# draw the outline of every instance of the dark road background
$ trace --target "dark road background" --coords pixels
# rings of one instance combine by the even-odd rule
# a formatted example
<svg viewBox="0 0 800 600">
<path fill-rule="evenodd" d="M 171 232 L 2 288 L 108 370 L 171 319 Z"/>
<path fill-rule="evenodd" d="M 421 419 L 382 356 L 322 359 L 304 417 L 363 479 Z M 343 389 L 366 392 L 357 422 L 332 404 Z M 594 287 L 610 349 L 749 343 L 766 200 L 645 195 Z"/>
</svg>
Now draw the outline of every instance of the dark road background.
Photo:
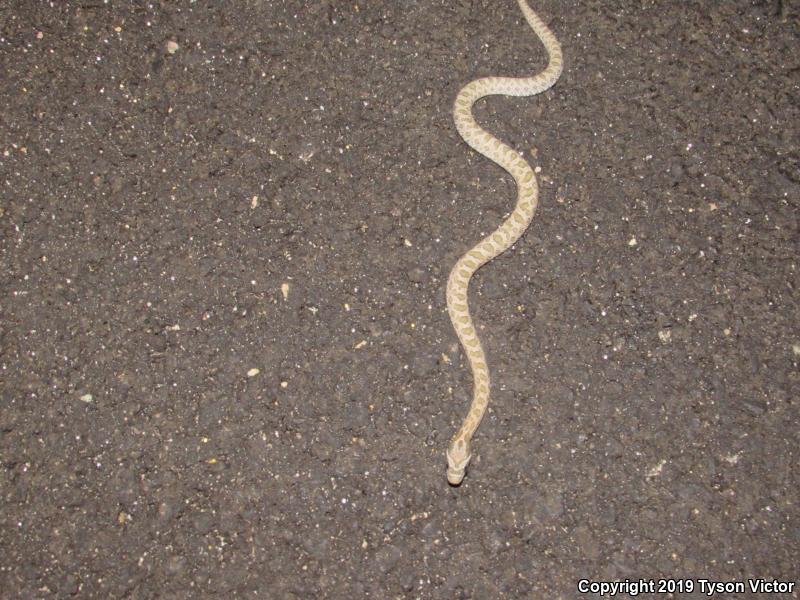
<svg viewBox="0 0 800 600">
<path fill-rule="evenodd" d="M 461 488 L 446 485 L 444 450 L 470 402 L 471 378 L 445 310 L 445 278 L 458 256 L 501 221 L 514 205 L 514 180 L 460 141 L 449 113 L 458 88 L 479 75 L 529 75 L 543 68 L 546 54 L 512 0 L 137 2 L 11 0 L 0 6 L 0 585 L 2 598 L 576 598 L 578 579 L 703 578 L 719 581 L 797 577 L 800 317 L 797 295 L 800 187 L 800 7 L 789 1 L 531 1 L 563 45 L 566 71 L 553 89 L 535 98 L 489 98 L 476 107 L 477 120 L 540 167 L 541 205 L 529 231 L 511 250 L 479 271 L 471 287 L 471 304 L 493 373 L 493 403 L 474 441 L 474 460 Z"/>
</svg>

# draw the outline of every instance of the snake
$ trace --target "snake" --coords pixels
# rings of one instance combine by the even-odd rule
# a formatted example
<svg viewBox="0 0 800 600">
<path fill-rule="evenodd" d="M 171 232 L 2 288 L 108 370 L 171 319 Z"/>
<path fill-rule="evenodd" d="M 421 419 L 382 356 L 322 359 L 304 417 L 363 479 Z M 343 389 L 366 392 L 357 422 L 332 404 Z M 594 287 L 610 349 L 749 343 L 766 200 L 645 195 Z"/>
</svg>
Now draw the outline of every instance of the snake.
<svg viewBox="0 0 800 600">
<path fill-rule="evenodd" d="M 472 81 L 461 88 L 454 102 L 453 116 L 458 133 L 471 148 L 503 168 L 514 178 L 517 188 L 517 201 L 514 209 L 499 227 L 460 257 L 449 274 L 446 290 L 448 314 L 470 366 L 473 380 L 473 395 L 469 411 L 447 447 L 447 480 L 453 487 L 461 484 L 472 456 L 471 441 L 483 418 L 489 404 L 490 392 L 490 380 L 488 363 L 469 310 L 468 301 L 468 288 L 471 277 L 481 267 L 511 247 L 523 234 L 530 224 L 538 204 L 538 187 L 534 171 L 522 155 L 480 127 L 472 115 L 472 107 L 479 99 L 493 95 L 525 97 L 539 94 L 553 86 L 562 72 L 563 62 L 561 46 L 551 30 L 524 0 L 517 0 L 525 19 L 541 41 L 548 55 L 548 66 L 537 75 L 528 77 L 484 77 Z"/>
</svg>

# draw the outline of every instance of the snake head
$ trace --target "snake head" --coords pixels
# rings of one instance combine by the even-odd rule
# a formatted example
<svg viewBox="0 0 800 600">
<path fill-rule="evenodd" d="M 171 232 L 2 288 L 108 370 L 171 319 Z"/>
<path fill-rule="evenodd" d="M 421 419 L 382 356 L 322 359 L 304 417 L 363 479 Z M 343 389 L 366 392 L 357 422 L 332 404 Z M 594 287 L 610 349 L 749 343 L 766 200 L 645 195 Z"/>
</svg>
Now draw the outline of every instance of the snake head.
<svg viewBox="0 0 800 600">
<path fill-rule="evenodd" d="M 451 485 L 456 486 L 460 485 L 465 475 L 465 471 L 471 459 L 471 450 L 469 441 L 462 439 L 453 440 L 448 447 L 446 454 L 448 463 L 447 476 L 448 481 Z"/>
</svg>

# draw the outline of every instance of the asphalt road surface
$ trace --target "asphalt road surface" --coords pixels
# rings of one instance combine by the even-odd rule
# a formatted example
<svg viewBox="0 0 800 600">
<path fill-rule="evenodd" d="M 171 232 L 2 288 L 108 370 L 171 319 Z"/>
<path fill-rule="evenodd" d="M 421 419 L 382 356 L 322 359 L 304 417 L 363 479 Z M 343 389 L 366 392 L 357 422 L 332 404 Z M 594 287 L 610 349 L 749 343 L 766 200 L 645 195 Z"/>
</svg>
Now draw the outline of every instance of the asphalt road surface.
<svg viewBox="0 0 800 600">
<path fill-rule="evenodd" d="M 475 107 L 478 120 L 540 167 L 541 204 L 531 228 L 512 249 L 477 273 L 470 300 L 494 377 L 491 408 L 474 441 L 475 458 L 460 489 L 446 485 L 444 451 L 469 403 L 471 378 L 445 310 L 445 278 L 459 255 L 500 222 L 514 204 L 514 181 L 459 140 L 450 112 L 458 88 L 475 76 L 533 74 L 545 66 L 545 53 L 512 0 L 385 1 L 189 0 L 152 2 L 11 0 L 0 5 L 0 592 L 3 598 L 475 598 L 578 598 L 589 583 L 664 579 L 673 588 L 649 597 L 708 598 L 700 582 L 797 581 L 800 550 L 799 473 L 800 318 L 798 268 L 800 185 L 800 8 L 797 1 L 534 1 L 563 44 L 566 70 L 554 89 L 534 98 L 489 98 Z"/>
</svg>

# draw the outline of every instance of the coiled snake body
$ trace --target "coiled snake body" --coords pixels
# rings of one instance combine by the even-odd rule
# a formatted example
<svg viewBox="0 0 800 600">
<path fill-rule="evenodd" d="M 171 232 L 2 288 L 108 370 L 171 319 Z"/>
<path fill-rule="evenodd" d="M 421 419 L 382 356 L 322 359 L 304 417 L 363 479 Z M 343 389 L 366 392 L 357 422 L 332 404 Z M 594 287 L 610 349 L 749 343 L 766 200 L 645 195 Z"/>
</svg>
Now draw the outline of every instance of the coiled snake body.
<svg viewBox="0 0 800 600">
<path fill-rule="evenodd" d="M 549 56 L 549 63 L 545 70 L 536 76 L 524 78 L 488 77 L 474 80 L 461 89 L 455 101 L 454 118 L 458 132 L 468 145 L 508 171 L 516 181 L 518 197 L 515 209 L 497 229 L 462 256 L 451 271 L 447 286 L 447 305 L 451 320 L 471 367 L 473 378 L 473 398 L 468 414 L 447 448 L 447 479 L 451 485 L 460 485 L 471 457 L 471 439 L 483 417 L 488 405 L 490 385 L 489 371 L 485 355 L 470 315 L 468 305 L 468 283 L 475 271 L 513 245 L 528 227 L 538 203 L 538 188 L 533 170 L 520 154 L 481 128 L 472 116 L 472 107 L 478 99 L 491 95 L 529 96 L 544 92 L 555 83 L 562 71 L 562 52 L 556 37 L 524 0 L 517 1 L 528 23 L 543 43 Z"/>
</svg>

